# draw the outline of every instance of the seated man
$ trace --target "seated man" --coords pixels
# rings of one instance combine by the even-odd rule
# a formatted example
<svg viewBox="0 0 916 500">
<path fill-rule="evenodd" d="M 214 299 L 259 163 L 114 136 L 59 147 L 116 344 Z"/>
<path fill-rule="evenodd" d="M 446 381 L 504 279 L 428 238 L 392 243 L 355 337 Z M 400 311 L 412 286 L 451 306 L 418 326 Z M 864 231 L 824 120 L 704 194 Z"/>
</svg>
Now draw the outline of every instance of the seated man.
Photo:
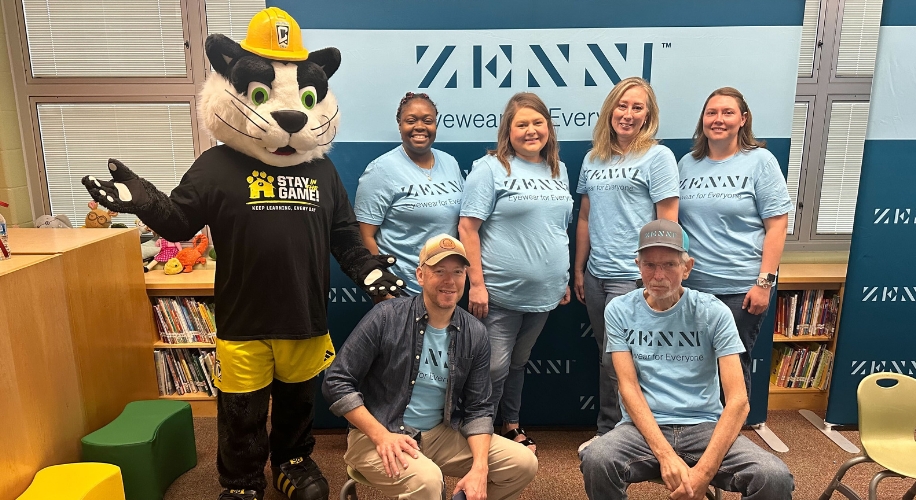
<svg viewBox="0 0 916 500">
<path fill-rule="evenodd" d="M 709 484 L 731 491 L 738 491 L 747 499 L 785 500 L 791 498 L 795 480 L 784 463 L 739 434 L 750 408 L 738 354 L 744 351 L 730 310 L 712 295 L 682 287 L 680 282 L 688 276 L 695 262 L 687 254 L 687 239 L 678 223 L 658 219 L 640 229 L 637 264 L 645 287 L 611 300 L 605 311 L 607 344 L 618 378 L 623 417 L 620 424 L 585 448 L 580 455 L 586 491 L 590 499 L 627 499 L 626 484 L 662 478 L 671 499 L 703 499 Z M 720 375 L 725 397 L 724 410 L 720 398 Z"/>
<path fill-rule="evenodd" d="M 490 348 L 485 327 L 469 313 L 455 306 L 464 292 L 468 262 L 464 247 L 457 239 L 444 234 L 429 239 L 421 250 L 416 275 L 423 292 L 415 297 L 403 297 L 382 302 L 369 311 L 346 340 L 326 374 L 322 391 L 333 413 L 344 416 L 351 424 L 344 461 L 358 471 L 387 497 L 438 500 L 444 495 L 443 474 L 461 478 L 453 494 L 463 491 L 468 499 L 515 499 L 537 473 L 537 457 L 523 445 L 493 434 L 493 407 L 487 402 L 491 388 L 489 373 Z"/>
</svg>

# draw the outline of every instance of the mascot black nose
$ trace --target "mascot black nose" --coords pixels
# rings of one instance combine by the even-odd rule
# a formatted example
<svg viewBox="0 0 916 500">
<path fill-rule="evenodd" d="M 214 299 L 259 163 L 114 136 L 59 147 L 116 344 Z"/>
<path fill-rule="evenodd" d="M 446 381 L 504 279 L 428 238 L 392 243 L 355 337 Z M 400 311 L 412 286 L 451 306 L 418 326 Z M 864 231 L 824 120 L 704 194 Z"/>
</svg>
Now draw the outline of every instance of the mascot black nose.
<svg viewBox="0 0 916 500">
<path fill-rule="evenodd" d="M 271 116 L 275 119 L 279 126 L 289 133 L 295 133 L 301 130 L 306 125 L 308 118 L 306 114 L 302 112 L 293 110 L 283 110 L 271 112 Z"/>
</svg>

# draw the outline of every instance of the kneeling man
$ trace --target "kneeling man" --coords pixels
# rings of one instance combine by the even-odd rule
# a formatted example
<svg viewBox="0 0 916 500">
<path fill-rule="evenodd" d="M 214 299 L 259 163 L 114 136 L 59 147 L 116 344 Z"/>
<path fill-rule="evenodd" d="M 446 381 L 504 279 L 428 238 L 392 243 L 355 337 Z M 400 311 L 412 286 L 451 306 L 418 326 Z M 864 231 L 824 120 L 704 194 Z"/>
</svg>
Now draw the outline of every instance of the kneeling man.
<svg viewBox="0 0 916 500">
<path fill-rule="evenodd" d="M 515 499 L 536 474 L 538 464 L 535 455 L 523 445 L 493 434 L 493 408 L 487 403 L 491 389 L 489 373 L 490 349 L 485 327 L 469 313 L 455 306 L 464 292 L 468 261 L 463 245 L 456 239 L 444 234 L 429 239 L 421 250 L 416 275 L 423 292 L 415 297 L 396 298 L 376 305 L 359 323 L 338 352 L 324 379 L 323 392 L 332 412 L 345 417 L 351 424 L 344 460 L 388 497 L 437 500 L 445 496 L 443 474 L 460 478 L 453 494 L 463 490 L 468 499 Z"/>
<path fill-rule="evenodd" d="M 626 484 L 662 478 L 672 499 L 702 499 L 710 483 L 725 490 L 741 492 L 745 499 L 782 500 L 791 498 L 795 483 L 785 463 L 739 434 L 750 408 L 739 357 L 744 350 L 730 310 L 712 295 L 682 287 L 680 282 L 688 276 L 695 262 L 687 255 L 687 239 L 678 223 L 657 219 L 640 230 L 637 264 L 645 287 L 611 300 L 605 311 L 607 344 L 618 378 L 623 418 L 616 428 L 597 439 L 580 454 L 586 491 L 590 499 L 627 499 Z M 726 404 L 720 403 L 720 376 Z"/>
</svg>

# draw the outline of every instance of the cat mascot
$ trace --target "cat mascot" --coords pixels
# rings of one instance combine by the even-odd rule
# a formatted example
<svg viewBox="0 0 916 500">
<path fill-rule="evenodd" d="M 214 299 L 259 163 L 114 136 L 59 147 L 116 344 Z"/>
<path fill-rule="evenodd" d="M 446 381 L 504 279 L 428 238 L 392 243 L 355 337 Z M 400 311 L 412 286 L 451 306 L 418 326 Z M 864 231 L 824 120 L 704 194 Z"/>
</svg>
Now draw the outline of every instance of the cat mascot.
<svg viewBox="0 0 916 500">
<path fill-rule="evenodd" d="M 326 156 L 339 127 L 338 104 L 327 83 L 340 64 L 340 53 L 335 47 L 309 52 L 303 47 L 298 23 L 281 9 L 268 8 L 255 15 L 241 44 L 217 33 L 206 38 L 206 53 L 213 69 L 201 92 L 198 113 L 213 137 L 224 143 L 202 153 L 168 197 L 117 160 L 109 160 L 110 182 L 87 176 L 82 181 L 94 199 L 110 210 L 134 214 L 167 241 L 185 241 L 208 224 L 220 257 L 214 280 L 217 330 L 215 382 L 217 387 L 218 471 L 223 490 L 218 500 L 262 500 L 265 488 L 264 465 L 270 457 L 274 487 L 293 500 L 327 500 L 330 487 L 311 457 L 315 442 L 312 432 L 317 375 L 330 364 L 335 354 L 327 328 L 330 254 L 334 256 L 345 273 L 371 295 L 398 294 L 403 283 L 386 269 L 395 261 L 390 255 L 373 256 L 362 244 L 353 210 L 334 165 Z M 272 396 L 271 429 L 269 437 L 265 425 Z"/>
</svg>

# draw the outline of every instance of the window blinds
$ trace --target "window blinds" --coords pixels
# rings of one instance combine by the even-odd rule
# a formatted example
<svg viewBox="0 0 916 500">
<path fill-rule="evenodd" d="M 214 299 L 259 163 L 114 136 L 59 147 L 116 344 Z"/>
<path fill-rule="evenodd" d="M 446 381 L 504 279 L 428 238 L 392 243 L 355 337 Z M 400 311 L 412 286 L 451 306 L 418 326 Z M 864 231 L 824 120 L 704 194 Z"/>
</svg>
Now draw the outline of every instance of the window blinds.
<svg viewBox="0 0 916 500">
<path fill-rule="evenodd" d="M 192 133 L 191 106 L 187 103 L 88 103 L 60 104 L 38 104 L 39 131 L 52 214 L 66 214 L 77 225 L 81 225 L 88 210 L 87 203 L 92 200 L 80 181 L 84 175 L 93 175 L 106 180 L 110 179 L 106 163 L 109 158 L 118 158 L 139 176 L 148 180 L 165 193 L 169 194 L 195 159 Z M 127 213 L 114 220 L 131 226 L 135 217 Z"/>
<path fill-rule="evenodd" d="M 245 38 L 248 25 L 254 15 L 265 8 L 265 0 L 207 0 L 206 5 L 206 11 L 208 30 L 208 34 L 219 33 L 227 36 L 237 42 Z"/>
<path fill-rule="evenodd" d="M 817 234 L 851 234 L 853 225 L 869 109 L 869 102 L 848 102 L 834 101 L 831 108 L 817 221 Z"/>
<path fill-rule="evenodd" d="M 788 169 L 787 186 L 792 203 L 792 207 L 788 214 L 788 223 L 787 234 L 794 234 L 794 230 L 799 187 L 801 171 L 801 165 L 806 143 L 806 131 L 808 107 L 808 102 L 797 102 L 794 106 L 790 145 L 790 150 L 788 164 Z"/>
<path fill-rule="evenodd" d="M 817 36 L 819 25 L 819 20 L 820 0 L 805 0 L 805 5 L 801 38 L 797 77 L 813 77 L 814 56 L 817 42 Z"/>
<path fill-rule="evenodd" d="M 69 0 L 22 0 L 28 40 L 28 47 L 33 77 L 185 77 L 187 72 L 180 0 L 95 0 L 91 3 Z"/>
<path fill-rule="evenodd" d="M 842 15 L 842 22 L 837 60 L 836 77 L 869 77 L 873 76 L 883 0 L 845 0 Z"/>
</svg>

